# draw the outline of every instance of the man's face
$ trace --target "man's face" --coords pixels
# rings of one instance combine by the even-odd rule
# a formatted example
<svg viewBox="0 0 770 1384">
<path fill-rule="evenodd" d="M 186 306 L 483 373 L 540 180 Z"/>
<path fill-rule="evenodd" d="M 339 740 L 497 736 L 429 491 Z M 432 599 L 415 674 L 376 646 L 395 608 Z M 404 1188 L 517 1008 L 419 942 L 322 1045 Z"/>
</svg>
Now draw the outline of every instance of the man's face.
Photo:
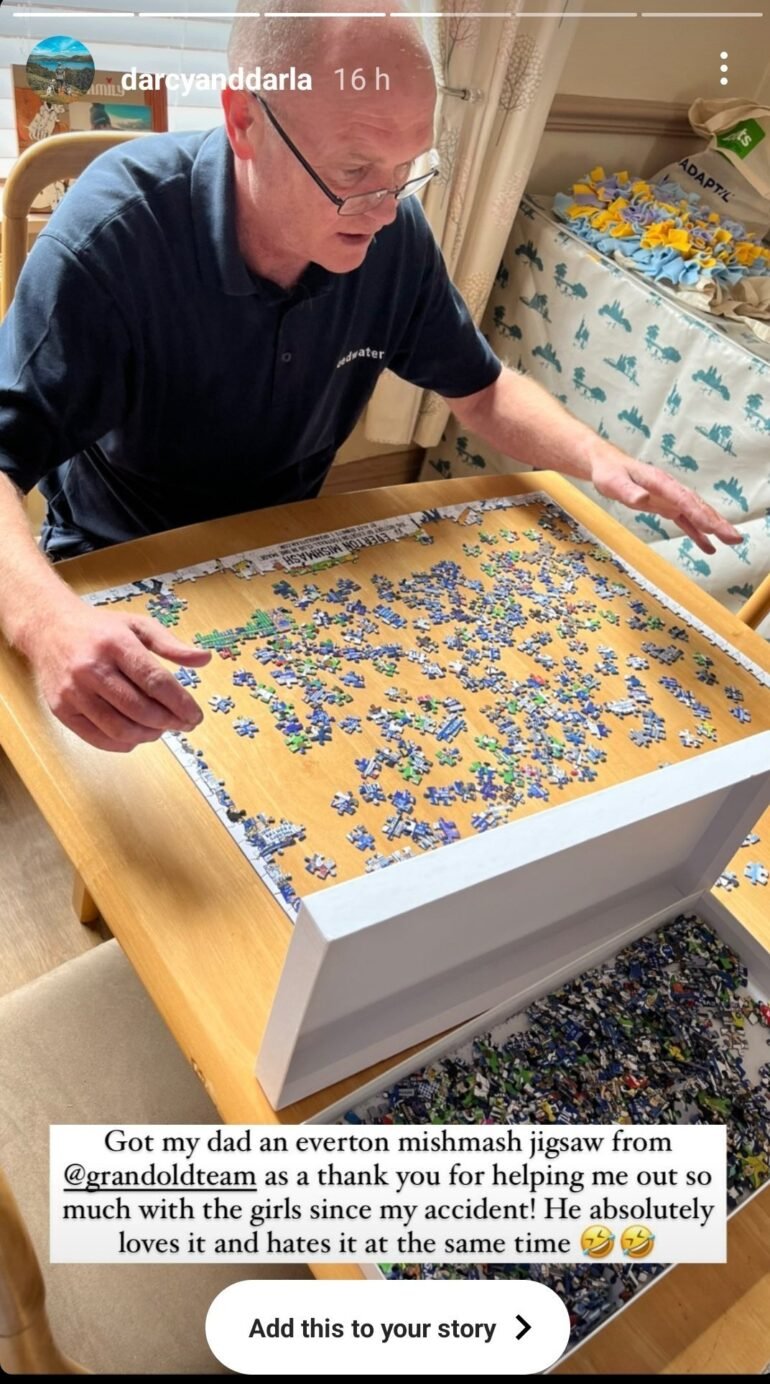
<svg viewBox="0 0 770 1384">
<path fill-rule="evenodd" d="M 404 100 L 380 99 L 378 94 L 292 93 L 265 99 L 284 130 L 329 189 L 341 198 L 401 185 L 408 177 L 411 162 L 431 147 L 433 140 L 434 90 L 431 82 L 415 82 Z M 248 180 L 248 204 L 243 213 L 288 259 L 316 263 L 336 274 L 350 272 L 361 264 L 375 234 L 396 218 L 397 204 L 392 196 L 362 213 L 341 215 L 290 150 L 253 96 L 249 96 L 254 120 L 255 157 Z"/>
</svg>

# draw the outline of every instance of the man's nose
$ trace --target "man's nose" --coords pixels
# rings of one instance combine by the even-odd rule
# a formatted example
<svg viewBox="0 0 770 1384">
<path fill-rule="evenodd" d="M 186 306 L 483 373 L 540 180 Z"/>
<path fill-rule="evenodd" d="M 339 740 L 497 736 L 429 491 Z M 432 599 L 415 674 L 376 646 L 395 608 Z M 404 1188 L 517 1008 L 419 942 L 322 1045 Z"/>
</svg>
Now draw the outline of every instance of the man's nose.
<svg viewBox="0 0 770 1384">
<path fill-rule="evenodd" d="M 392 223 L 396 218 L 398 205 L 394 194 L 388 194 L 369 215 L 369 225 L 375 232 Z"/>
<path fill-rule="evenodd" d="M 389 195 L 384 200 L 381 210 L 381 224 L 384 226 L 392 223 L 396 218 L 398 210 L 398 204 L 395 195 Z"/>
</svg>

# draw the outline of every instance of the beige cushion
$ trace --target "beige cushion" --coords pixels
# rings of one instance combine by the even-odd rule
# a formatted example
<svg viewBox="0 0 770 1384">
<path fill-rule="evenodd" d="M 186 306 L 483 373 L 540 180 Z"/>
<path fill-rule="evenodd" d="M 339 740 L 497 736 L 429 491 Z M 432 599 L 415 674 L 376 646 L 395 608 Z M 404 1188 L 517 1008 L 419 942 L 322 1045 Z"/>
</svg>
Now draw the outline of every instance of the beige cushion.
<svg viewBox="0 0 770 1384">
<path fill-rule="evenodd" d="M 112 941 L 94 949 L 0 1000 L 0 1166 L 7 1175 L 38 1252 L 46 1284 L 48 1308 L 55 1339 L 62 1350 L 96 1373 L 227 1373 L 210 1352 L 204 1334 L 205 1313 L 213 1299 L 227 1284 L 246 1278 L 307 1278 L 310 1272 L 303 1266 L 197 1265 L 50 1265 L 48 1261 L 48 1144 L 50 1123 L 218 1123 L 217 1112 L 157 1013 L 116 942 Z"/>
</svg>

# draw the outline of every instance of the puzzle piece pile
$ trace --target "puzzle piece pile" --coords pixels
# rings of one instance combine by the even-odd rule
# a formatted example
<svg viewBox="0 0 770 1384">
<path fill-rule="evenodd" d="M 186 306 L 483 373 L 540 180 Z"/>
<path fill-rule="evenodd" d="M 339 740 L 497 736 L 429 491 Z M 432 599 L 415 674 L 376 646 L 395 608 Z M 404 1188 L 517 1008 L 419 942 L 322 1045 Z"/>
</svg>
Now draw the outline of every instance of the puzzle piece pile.
<svg viewBox="0 0 770 1384">
<path fill-rule="evenodd" d="M 746 973 L 734 952 L 697 916 L 683 916 L 632 943 L 609 962 L 582 975 L 531 1005 L 525 1012 L 410 1075 L 343 1117 L 350 1123 L 509 1123 L 726 1123 L 728 1134 L 728 1210 L 770 1178 L 770 1053 L 753 1076 L 749 1070 L 749 1037 L 767 1032 L 770 1045 L 770 1005 L 748 994 Z M 552 1286 L 564 1299 L 570 1312 L 573 1346 L 662 1269 L 661 1265 L 456 1265 L 381 1265 L 391 1278 L 532 1278 Z"/>
</svg>

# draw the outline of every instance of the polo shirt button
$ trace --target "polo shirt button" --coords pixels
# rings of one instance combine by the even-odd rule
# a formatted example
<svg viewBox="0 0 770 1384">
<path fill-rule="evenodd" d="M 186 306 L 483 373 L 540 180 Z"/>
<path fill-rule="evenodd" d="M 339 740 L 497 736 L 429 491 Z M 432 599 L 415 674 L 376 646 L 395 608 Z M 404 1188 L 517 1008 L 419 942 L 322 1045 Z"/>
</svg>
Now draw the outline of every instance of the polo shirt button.
<svg viewBox="0 0 770 1384">
<path fill-rule="evenodd" d="M 292 353 L 287 351 L 283 353 L 281 358 L 284 363 L 289 363 L 292 359 Z"/>
</svg>

